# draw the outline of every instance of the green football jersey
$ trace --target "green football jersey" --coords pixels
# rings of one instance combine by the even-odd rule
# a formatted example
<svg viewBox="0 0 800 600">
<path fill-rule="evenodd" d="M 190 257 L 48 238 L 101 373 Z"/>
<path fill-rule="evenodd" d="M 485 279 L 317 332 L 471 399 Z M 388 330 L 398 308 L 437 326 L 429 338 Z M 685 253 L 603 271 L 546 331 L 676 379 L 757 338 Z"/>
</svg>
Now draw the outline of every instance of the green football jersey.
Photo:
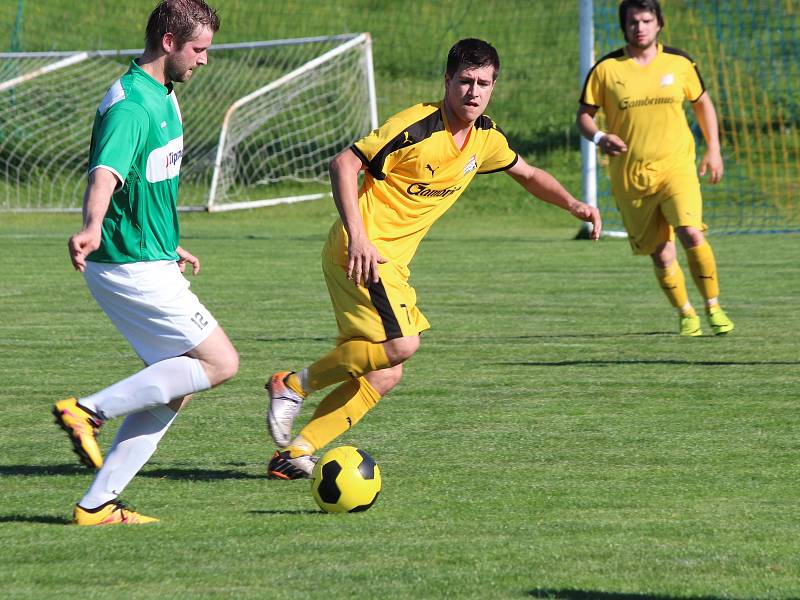
<svg viewBox="0 0 800 600">
<path fill-rule="evenodd" d="M 103 167 L 114 173 L 121 183 L 113 194 L 102 227 L 102 240 L 99 249 L 87 256 L 90 261 L 109 263 L 124 263 L 178 259 L 177 250 L 180 231 L 177 210 L 179 173 L 183 152 L 183 126 L 178 104 L 171 86 L 159 83 L 132 61 L 129 70 L 111 86 L 96 112 L 90 149 L 89 172 Z"/>
</svg>

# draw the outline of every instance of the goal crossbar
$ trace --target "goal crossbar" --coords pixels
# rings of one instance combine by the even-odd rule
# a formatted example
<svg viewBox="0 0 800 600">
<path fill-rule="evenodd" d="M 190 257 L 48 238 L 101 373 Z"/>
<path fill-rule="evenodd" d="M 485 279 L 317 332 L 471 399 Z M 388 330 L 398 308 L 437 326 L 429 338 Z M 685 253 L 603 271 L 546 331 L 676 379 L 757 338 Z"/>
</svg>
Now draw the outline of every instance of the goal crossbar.
<svg viewBox="0 0 800 600">
<path fill-rule="evenodd" d="M 241 107 L 299 77 L 317 67 L 348 51 L 359 44 L 366 44 L 369 49 L 372 42 L 368 33 L 362 33 L 339 46 L 309 61 L 278 79 L 271 82 L 232 103 L 226 112 L 222 124 L 207 205 L 209 211 L 232 210 L 240 208 L 253 208 L 318 199 L 330 194 L 308 194 L 275 199 L 264 199 L 233 203 L 221 207 L 215 203 L 221 165 L 230 122 L 235 112 Z M 370 82 L 370 119 L 372 130 L 378 126 L 376 98 L 374 90 L 374 80 L 370 61 L 368 75 Z M 371 59 L 371 51 L 367 52 Z"/>
<path fill-rule="evenodd" d="M 181 172 L 179 211 L 220 211 L 305 201 L 329 196 L 327 165 L 337 152 L 377 127 L 377 107 L 372 60 L 371 38 L 367 32 L 214 45 L 208 49 L 213 58 L 201 75 L 180 88 L 180 102 L 188 135 Z M 110 84 L 124 73 L 130 59 L 143 53 L 140 49 L 0 53 L 0 211 L 31 212 L 79 212 L 87 171 L 87 149 L 95 108 Z"/>
</svg>

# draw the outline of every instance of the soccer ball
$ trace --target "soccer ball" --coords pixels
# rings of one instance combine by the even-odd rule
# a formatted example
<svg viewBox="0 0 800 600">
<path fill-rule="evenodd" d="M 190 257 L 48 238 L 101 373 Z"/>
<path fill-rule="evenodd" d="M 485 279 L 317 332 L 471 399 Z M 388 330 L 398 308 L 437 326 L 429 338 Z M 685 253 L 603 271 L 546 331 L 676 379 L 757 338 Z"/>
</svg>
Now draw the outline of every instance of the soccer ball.
<svg viewBox="0 0 800 600">
<path fill-rule="evenodd" d="M 380 469 L 371 456 L 362 450 L 351 446 L 341 446 L 328 451 L 315 465 L 312 475 L 312 496 L 322 510 L 329 513 L 360 512 L 369 509 L 376 501 L 381 488 L 381 478 Z"/>
</svg>

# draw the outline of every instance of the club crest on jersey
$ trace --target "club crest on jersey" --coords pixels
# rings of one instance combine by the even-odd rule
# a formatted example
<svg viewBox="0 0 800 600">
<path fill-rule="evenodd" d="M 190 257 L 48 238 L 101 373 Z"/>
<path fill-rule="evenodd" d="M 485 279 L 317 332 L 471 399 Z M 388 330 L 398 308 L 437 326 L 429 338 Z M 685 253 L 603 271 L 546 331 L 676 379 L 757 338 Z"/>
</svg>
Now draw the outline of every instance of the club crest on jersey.
<svg viewBox="0 0 800 600">
<path fill-rule="evenodd" d="M 675 80 L 674 74 L 670 73 L 662 76 L 660 83 L 661 86 L 664 87 L 669 86 L 674 84 Z"/>
<path fill-rule="evenodd" d="M 465 175 L 478 168 L 477 163 L 476 155 L 473 155 L 469 161 L 466 165 L 463 170 L 463 174 Z"/>
</svg>

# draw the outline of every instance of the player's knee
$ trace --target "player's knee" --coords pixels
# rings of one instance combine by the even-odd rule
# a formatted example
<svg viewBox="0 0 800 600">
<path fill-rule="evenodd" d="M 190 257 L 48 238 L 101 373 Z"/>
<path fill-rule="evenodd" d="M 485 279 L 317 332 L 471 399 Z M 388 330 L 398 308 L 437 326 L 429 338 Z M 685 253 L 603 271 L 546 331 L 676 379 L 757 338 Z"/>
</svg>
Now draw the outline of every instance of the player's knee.
<svg viewBox="0 0 800 600">
<path fill-rule="evenodd" d="M 239 363 L 239 353 L 233 350 L 228 353 L 225 359 L 223 367 L 223 376 L 225 381 L 226 381 L 234 377 L 238 373 L 240 361 Z"/>
<path fill-rule="evenodd" d="M 400 381 L 402 377 L 403 373 L 403 364 L 399 364 L 394 367 L 388 370 L 387 376 L 386 383 L 389 389 L 394 388 Z"/>
<path fill-rule="evenodd" d="M 230 348 L 216 357 L 216 359 L 213 364 L 213 374 L 211 382 L 213 386 L 219 385 L 231 379 L 238 373 L 239 367 L 239 356 L 235 349 Z"/>
<path fill-rule="evenodd" d="M 705 238 L 703 232 L 699 229 L 695 227 L 678 227 L 676 230 L 676 235 L 679 239 L 683 247 L 687 249 L 701 245 L 704 241 Z"/>
<path fill-rule="evenodd" d="M 408 359 L 416 352 L 420 345 L 420 340 L 419 336 L 407 336 L 386 341 L 384 347 L 389 361 L 394 365 L 399 365 L 403 362 Z"/>
<path fill-rule="evenodd" d="M 390 391 L 397 385 L 402 377 L 403 371 L 403 365 L 399 364 L 392 367 L 369 373 L 366 377 L 372 387 L 382 396 L 386 395 Z"/>
<path fill-rule="evenodd" d="M 656 249 L 650 256 L 655 266 L 662 269 L 666 268 L 676 260 L 677 256 L 674 243 L 670 242 L 666 242 L 657 247 Z"/>
</svg>

